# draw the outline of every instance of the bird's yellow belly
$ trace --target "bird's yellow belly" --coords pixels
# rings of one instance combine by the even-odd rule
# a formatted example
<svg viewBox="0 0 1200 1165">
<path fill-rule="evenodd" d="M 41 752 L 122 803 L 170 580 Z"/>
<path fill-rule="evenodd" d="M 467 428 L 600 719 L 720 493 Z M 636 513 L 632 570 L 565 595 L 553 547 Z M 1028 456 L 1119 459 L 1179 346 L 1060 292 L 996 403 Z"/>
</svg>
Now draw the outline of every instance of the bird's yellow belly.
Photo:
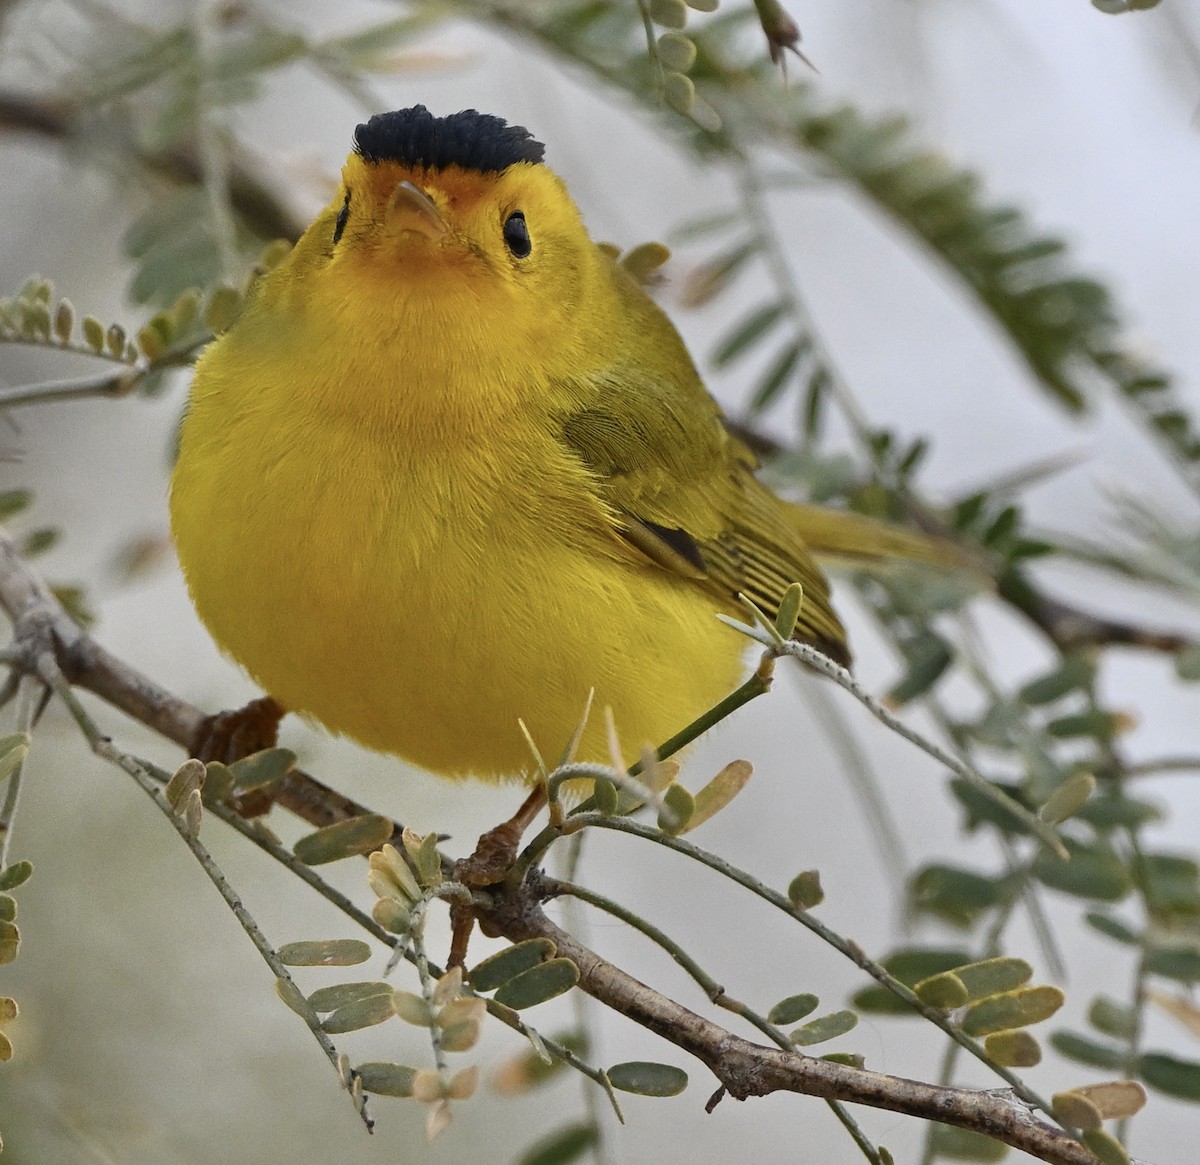
<svg viewBox="0 0 1200 1165">
<path fill-rule="evenodd" d="M 582 715 L 589 689 L 597 694 L 582 756 L 607 760 L 602 708 L 611 705 L 626 758 L 674 733 L 729 690 L 741 672 L 741 638 L 714 618 L 716 603 L 693 584 L 628 555 L 605 527 L 594 499 L 522 492 L 520 474 L 462 450 L 403 455 L 388 443 L 364 441 L 360 432 L 332 434 L 325 423 L 319 451 L 302 441 L 265 443 L 228 434 L 220 450 L 182 460 L 172 491 L 173 524 L 181 561 L 198 610 L 219 644 L 280 702 L 336 731 L 440 773 L 500 778 L 527 775 L 531 759 L 517 723 L 522 718 L 546 760 L 555 762 Z M 386 494 L 366 493 L 365 483 L 388 482 Z M 234 482 L 253 483 L 245 494 L 230 485 Z"/>
</svg>

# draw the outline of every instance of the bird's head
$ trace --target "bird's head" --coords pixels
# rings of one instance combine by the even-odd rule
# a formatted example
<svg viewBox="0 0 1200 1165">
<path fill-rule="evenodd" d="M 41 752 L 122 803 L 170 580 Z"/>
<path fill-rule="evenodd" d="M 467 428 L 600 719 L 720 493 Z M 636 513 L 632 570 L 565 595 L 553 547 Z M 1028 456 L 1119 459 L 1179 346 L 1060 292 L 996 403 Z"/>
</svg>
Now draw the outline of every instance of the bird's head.
<svg viewBox="0 0 1200 1165">
<path fill-rule="evenodd" d="M 497 350 L 542 345 L 578 328 L 577 314 L 585 298 L 594 309 L 603 298 L 603 261 L 562 181 L 542 163 L 543 147 L 523 128 L 471 109 L 438 119 L 422 106 L 374 116 L 355 130 L 355 149 L 346 162 L 338 194 L 312 224 L 299 247 L 304 265 L 323 287 L 321 308 L 355 315 L 359 326 L 389 342 L 399 332 L 434 331 L 450 345 Z"/>
</svg>

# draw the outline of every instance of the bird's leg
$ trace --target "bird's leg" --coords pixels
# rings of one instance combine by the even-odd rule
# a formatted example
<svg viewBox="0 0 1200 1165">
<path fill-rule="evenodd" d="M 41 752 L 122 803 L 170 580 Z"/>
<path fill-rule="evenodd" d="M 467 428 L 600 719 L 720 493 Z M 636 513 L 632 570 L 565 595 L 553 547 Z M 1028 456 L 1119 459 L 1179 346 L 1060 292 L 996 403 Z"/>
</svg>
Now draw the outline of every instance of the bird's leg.
<svg viewBox="0 0 1200 1165">
<path fill-rule="evenodd" d="M 250 702 L 241 708 L 223 711 L 206 717 L 193 737 L 190 747 L 190 755 L 205 762 L 214 761 L 230 764 L 261 750 L 274 747 L 277 743 L 279 723 L 287 711 L 269 695 Z M 273 799 L 268 791 L 253 792 L 235 800 L 235 807 L 240 815 L 247 818 L 263 815 L 270 809 Z"/>
<path fill-rule="evenodd" d="M 523 834 L 547 802 L 545 786 L 540 785 L 532 791 L 512 817 L 480 836 L 474 853 L 468 858 L 459 860 L 455 867 L 456 879 L 467 887 L 485 887 L 501 881 L 513 866 Z M 469 938 L 475 921 L 474 910 L 468 905 L 452 906 L 450 912 L 452 931 L 448 968 L 464 965 Z"/>
<path fill-rule="evenodd" d="M 545 785 L 539 785 L 530 794 L 511 818 L 481 835 L 472 856 L 458 862 L 456 868 L 457 879 L 465 885 L 472 887 L 485 887 L 503 879 L 515 861 L 519 844 L 525 831 L 547 803 Z"/>
</svg>

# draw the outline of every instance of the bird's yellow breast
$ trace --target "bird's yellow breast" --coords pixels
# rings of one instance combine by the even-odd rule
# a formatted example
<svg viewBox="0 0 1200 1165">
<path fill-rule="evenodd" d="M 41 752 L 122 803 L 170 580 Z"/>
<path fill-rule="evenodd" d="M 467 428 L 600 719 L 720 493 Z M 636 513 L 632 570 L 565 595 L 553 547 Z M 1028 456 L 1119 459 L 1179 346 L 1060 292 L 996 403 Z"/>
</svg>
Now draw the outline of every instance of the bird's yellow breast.
<svg viewBox="0 0 1200 1165">
<path fill-rule="evenodd" d="M 538 420 L 520 416 L 446 420 L 434 429 L 402 411 L 388 419 L 329 409 L 328 402 L 369 372 L 345 360 L 325 366 L 309 347 L 303 360 L 236 331 L 213 346 L 198 368 L 172 491 L 172 521 L 179 554 L 197 610 L 217 640 L 275 699 L 339 732 L 440 773 L 500 778 L 522 776 L 531 764 L 517 721 L 522 718 L 545 756 L 558 757 L 594 688 L 598 709 L 610 704 L 627 754 L 667 738 L 727 691 L 741 670 L 737 636 L 714 619 L 712 598 L 632 554 L 618 539 L 584 469 Z M 391 373 L 395 393 L 434 391 L 426 370 Z M 584 755 L 608 759 L 598 714 L 585 741 Z M 472 387 L 488 399 L 487 382 Z"/>
</svg>

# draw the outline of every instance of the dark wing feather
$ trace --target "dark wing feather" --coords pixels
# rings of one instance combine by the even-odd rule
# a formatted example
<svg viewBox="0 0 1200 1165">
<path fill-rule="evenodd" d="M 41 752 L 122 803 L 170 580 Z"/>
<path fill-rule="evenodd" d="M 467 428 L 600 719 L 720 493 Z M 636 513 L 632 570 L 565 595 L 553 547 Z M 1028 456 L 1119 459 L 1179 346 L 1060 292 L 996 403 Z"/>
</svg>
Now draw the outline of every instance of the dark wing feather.
<svg viewBox="0 0 1200 1165">
<path fill-rule="evenodd" d="M 596 479 L 602 498 L 619 516 L 618 534 L 658 566 L 695 580 L 729 611 L 738 612 L 736 597 L 740 591 L 773 617 L 790 583 L 801 583 L 805 601 L 794 636 L 848 663 L 844 631 L 829 602 L 829 586 L 787 517 L 787 506 L 755 478 L 756 457 L 726 429 L 720 409 L 697 380 L 684 386 L 659 384 L 641 374 L 618 368 L 591 387 L 588 406 L 561 418 L 561 436 Z"/>
</svg>

